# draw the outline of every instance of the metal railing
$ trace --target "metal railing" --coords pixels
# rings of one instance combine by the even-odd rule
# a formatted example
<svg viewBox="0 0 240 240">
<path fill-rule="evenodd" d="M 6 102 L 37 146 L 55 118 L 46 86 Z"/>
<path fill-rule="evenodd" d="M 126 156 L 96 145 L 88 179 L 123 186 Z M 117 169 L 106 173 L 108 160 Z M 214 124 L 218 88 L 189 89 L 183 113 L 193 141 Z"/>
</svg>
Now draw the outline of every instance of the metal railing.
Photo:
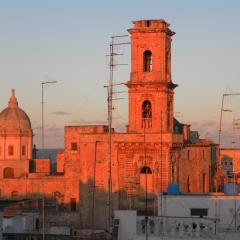
<svg viewBox="0 0 240 240">
<path fill-rule="evenodd" d="M 148 217 L 147 226 L 146 224 L 146 220 L 144 216 L 142 216 L 137 218 L 137 236 L 146 236 L 146 230 L 148 231 L 147 236 L 164 236 L 177 237 L 181 237 L 185 239 L 190 238 L 208 238 L 212 239 L 217 238 L 218 226 L 217 227 L 218 219 L 212 219 L 192 217 Z"/>
</svg>

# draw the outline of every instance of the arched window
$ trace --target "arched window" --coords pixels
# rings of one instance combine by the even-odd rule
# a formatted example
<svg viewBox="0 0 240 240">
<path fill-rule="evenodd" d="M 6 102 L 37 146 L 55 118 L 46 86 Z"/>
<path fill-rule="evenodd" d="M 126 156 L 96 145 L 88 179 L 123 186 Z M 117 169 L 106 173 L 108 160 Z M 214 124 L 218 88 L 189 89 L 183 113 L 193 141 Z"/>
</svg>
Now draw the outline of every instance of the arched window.
<svg viewBox="0 0 240 240">
<path fill-rule="evenodd" d="M 145 52 L 144 50 L 143 57 L 143 72 L 151 72 L 152 70 L 152 52 L 148 50 L 146 50 Z"/>
<path fill-rule="evenodd" d="M 145 100 L 142 105 L 142 128 L 151 128 L 152 126 L 152 105 L 150 101 L 149 100 Z"/>
<path fill-rule="evenodd" d="M 9 156 L 13 156 L 14 154 L 14 149 L 13 145 L 9 145 L 8 148 L 8 154 Z"/>
<path fill-rule="evenodd" d="M 140 174 L 152 174 L 152 172 L 150 168 L 146 166 L 142 168 L 140 172 Z"/>
<path fill-rule="evenodd" d="M 7 168 L 4 168 L 3 173 L 3 178 L 14 178 L 14 169 L 9 167 L 5 167 Z"/>
<path fill-rule="evenodd" d="M 142 189 L 145 193 L 146 191 L 148 192 L 152 192 L 153 190 L 152 174 L 152 170 L 149 167 L 145 166 L 141 169 L 140 174 L 140 185 L 141 191 Z"/>
</svg>

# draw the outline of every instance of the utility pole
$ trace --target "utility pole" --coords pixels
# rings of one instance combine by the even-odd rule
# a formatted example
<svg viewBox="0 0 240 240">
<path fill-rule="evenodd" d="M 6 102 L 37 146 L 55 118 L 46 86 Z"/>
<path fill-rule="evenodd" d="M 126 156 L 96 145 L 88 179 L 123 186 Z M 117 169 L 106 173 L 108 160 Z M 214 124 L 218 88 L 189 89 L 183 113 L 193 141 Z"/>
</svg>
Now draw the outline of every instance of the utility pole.
<svg viewBox="0 0 240 240">
<path fill-rule="evenodd" d="M 45 240 L 45 201 L 44 186 L 44 181 L 43 179 L 42 186 L 42 240 Z"/>
<path fill-rule="evenodd" d="M 44 149 L 44 86 L 48 84 L 53 84 L 58 82 L 56 81 L 46 81 L 44 82 L 45 81 L 41 82 L 42 88 L 42 103 L 41 101 L 42 105 L 42 149 Z M 42 183 L 42 239 L 45 240 L 45 204 L 44 187 L 44 180 Z"/>
<path fill-rule="evenodd" d="M 44 82 L 45 81 L 41 82 L 42 88 L 42 103 L 41 101 L 42 107 L 42 149 L 44 149 L 44 86 L 48 84 L 53 84 L 58 82 L 56 81 L 46 81 Z"/>
<path fill-rule="evenodd" d="M 121 98 L 113 99 L 113 87 L 115 84 L 113 84 L 113 80 L 114 76 L 113 75 L 114 67 L 118 65 L 128 65 L 126 64 L 115 64 L 114 59 L 114 57 L 118 55 L 123 55 L 114 52 L 114 47 L 117 46 L 123 45 L 130 44 L 130 42 L 126 42 L 116 43 L 115 40 L 121 38 L 128 37 L 128 35 L 120 35 L 118 36 L 113 36 L 111 37 L 111 41 L 109 46 L 110 48 L 109 50 L 110 52 L 108 56 L 110 57 L 109 66 L 109 85 L 107 86 L 108 94 L 108 123 L 109 143 L 109 150 L 108 171 L 108 226 L 109 236 L 111 236 L 113 220 L 113 213 L 112 192 L 112 118 L 113 104 L 113 100 L 117 100 Z"/>
<path fill-rule="evenodd" d="M 97 156 L 97 148 L 99 141 L 96 140 L 95 142 L 94 151 L 94 162 L 93 177 L 93 181 L 92 198 L 92 232 L 94 235 L 95 227 L 95 193 L 96 187 L 95 189 L 96 185 L 96 172 Z"/>
<path fill-rule="evenodd" d="M 148 177 L 147 173 L 148 175 L 148 170 L 146 166 L 147 166 L 147 157 L 146 140 L 146 123 L 145 118 L 143 124 L 144 129 L 142 130 L 144 130 L 143 134 L 144 138 L 144 159 L 145 169 L 146 167 L 145 172 L 145 209 L 146 213 L 145 218 L 145 239 L 148 240 L 148 178 L 146 177 Z"/>
</svg>

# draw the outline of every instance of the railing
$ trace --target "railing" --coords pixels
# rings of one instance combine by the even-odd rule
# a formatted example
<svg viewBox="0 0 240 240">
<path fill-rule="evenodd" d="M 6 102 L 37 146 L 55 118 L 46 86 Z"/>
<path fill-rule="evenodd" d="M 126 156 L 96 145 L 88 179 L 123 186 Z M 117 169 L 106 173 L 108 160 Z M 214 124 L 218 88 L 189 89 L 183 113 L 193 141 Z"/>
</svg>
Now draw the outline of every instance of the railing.
<svg viewBox="0 0 240 240">
<path fill-rule="evenodd" d="M 212 239 L 217 238 L 217 219 L 196 218 L 190 217 L 148 217 L 147 222 L 145 217 L 144 216 L 138 217 L 137 222 L 137 236 L 145 236 L 147 231 L 147 236 L 161 236 L 178 237 L 186 239 L 189 238 L 197 238 L 201 239 L 208 238 Z"/>
<path fill-rule="evenodd" d="M 142 128 L 152 128 L 152 118 L 142 118 Z"/>
</svg>

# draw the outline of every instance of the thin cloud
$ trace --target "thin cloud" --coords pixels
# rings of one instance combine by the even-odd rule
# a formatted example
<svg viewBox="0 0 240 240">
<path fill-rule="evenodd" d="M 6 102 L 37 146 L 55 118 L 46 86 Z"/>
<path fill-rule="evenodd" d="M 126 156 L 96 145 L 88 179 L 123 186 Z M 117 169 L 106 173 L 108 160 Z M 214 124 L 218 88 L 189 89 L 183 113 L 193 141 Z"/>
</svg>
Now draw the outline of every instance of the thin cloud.
<svg viewBox="0 0 240 240">
<path fill-rule="evenodd" d="M 207 138 L 212 140 L 216 143 L 218 143 L 219 127 L 219 122 L 217 121 L 212 121 L 206 120 L 204 121 L 197 121 L 191 122 L 191 130 L 195 130 L 199 132 L 201 138 Z M 233 138 L 233 132 L 232 125 L 228 123 L 222 123 L 221 134 L 221 147 L 231 147 L 231 145 Z M 239 140 L 239 131 L 235 131 L 235 136 L 236 146 L 238 147 L 240 143 Z"/>
<path fill-rule="evenodd" d="M 45 142 L 45 146 L 46 146 L 49 148 L 62 148 L 64 145 L 64 129 L 63 127 L 59 127 L 53 124 L 52 125 L 48 124 L 44 127 Z M 41 147 L 42 136 L 41 131 L 41 127 L 40 125 L 36 125 L 33 129 L 34 135 L 34 145 L 35 143 L 37 147 Z"/>
<path fill-rule="evenodd" d="M 65 116 L 72 115 L 72 113 L 63 111 L 54 111 L 56 112 L 51 112 L 52 115 Z"/>
<path fill-rule="evenodd" d="M 97 124 L 106 125 L 107 123 L 106 121 L 102 120 L 96 120 L 92 121 L 92 120 L 89 121 L 85 119 L 81 118 L 77 119 L 74 119 L 70 121 L 70 124 Z"/>
</svg>

